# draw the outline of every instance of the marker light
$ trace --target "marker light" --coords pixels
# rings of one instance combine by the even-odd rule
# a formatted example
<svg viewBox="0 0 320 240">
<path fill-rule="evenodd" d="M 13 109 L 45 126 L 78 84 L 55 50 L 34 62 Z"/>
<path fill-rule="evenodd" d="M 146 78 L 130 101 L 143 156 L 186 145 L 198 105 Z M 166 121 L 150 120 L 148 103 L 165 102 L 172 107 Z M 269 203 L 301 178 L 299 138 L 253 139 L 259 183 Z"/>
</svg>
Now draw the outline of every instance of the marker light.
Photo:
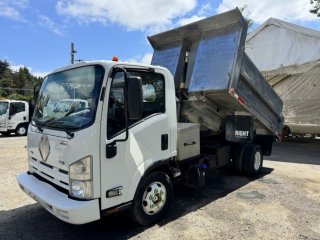
<svg viewBox="0 0 320 240">
<path fill-rule="evenodd" d="M 113 61 L 118 61 L 118 57 L 114 56 L 112 60 Z"/>
</svg>

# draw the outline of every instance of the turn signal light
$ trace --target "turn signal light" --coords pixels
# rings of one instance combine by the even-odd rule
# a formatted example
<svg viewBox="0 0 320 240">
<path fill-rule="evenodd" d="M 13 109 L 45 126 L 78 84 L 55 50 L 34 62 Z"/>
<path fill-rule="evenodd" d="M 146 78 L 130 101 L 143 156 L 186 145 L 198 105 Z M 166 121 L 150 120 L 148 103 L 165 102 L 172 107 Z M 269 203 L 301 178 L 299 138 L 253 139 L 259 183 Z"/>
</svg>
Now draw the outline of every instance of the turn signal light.
<svg viewBox="0 0 320 240">
<path fill-rule="evenodd" d="M 123 187 L 118 187 L 107 191 L 106 193 L 106 197 L 109 198 L 119 196 L 123 194 Z"/>
<path fill-rule="evenodd" d="M 107 211 L 107 215 L 117 212 L 121 209 L 117 208 L 112 210 Z"/>
</svg>

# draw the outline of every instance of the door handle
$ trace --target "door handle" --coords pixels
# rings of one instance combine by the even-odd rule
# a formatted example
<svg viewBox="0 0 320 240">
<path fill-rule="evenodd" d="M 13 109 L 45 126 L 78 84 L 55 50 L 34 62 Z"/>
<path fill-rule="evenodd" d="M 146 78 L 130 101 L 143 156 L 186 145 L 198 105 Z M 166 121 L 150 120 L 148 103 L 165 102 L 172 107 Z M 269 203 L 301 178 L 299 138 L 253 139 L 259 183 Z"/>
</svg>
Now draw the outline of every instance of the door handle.
<svg viewBox="0 0 320 240">
<path fill-rule="evenodd" d="M 184 142 L 184 146 L 191 145 L 195 145 L 196 143 L 194 140 L 191 144 L 185 143 Z"/>
<path fill-rule="evenodd" d="M 168 134 L 165 134 L 161 135 L 161 150 L 163 151 L 168 149 Z"/>
</svg>

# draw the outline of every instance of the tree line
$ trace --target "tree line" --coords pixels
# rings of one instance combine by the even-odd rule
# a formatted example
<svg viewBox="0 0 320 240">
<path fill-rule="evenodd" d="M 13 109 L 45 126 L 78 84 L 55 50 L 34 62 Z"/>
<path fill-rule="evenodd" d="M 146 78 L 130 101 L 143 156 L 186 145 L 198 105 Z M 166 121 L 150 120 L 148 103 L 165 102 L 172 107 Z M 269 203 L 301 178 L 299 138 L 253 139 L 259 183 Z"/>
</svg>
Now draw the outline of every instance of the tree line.
<svg viewBox="0 0 320 240">
<path fill-rule="evenodd" d="M 317 15 L 317 17 L 320 17 L 320 0 L 310 0 L 310 4 L 311 4 L 313 8 L 309 10 L 310 12 Z"/>
<path fill-rule="evenodd" d="M 14 71 L 10 68 L 10 64 L 6 61 L 0 61 L 0 98 L 3 98 L 15 100 L 28 100 L 33 98 L 33 87 L 37 84 L 42 82 L 44 78 L 32 75 L 27 67 L 21 67 L 18 71 Z"/>
</svg>

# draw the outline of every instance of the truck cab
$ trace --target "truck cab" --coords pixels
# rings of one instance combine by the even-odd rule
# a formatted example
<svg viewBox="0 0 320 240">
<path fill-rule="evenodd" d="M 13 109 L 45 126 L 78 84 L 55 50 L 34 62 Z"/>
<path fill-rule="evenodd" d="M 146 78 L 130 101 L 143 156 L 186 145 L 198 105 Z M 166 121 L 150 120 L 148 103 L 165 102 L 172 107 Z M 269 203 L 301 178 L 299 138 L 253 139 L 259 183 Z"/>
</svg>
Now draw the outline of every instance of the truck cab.
<svg viewBox="0 0 320 240">
<path fill-rule="evenodd" d="M 29 106 L 28 102 L 23 101 L 5 100 L 1 100 L 0 103 L 0 132 L 1 134 L 6 136 L 12 134 L 10 133 L 15 133 L 15 134 L 20 136 L 24 136 L 27 134 L 27 130 L 29 122 Z"/>
<path fill-rule="evenodd" d="M 79 63 L 75 66 L 68 66 L 57 70 L 45 78 L 40 91 L 33 119 L 29 127 L 28 138 L 28 153 L 29 171 L 18 176 L 18 181 L 23 190 L 48 210 L 59 218 L 70 223 L 79 224 L 96 220 L 116 206 L 129 206 L 134 198 L 138 186 L 145 174 L 156 166 L 160 166 L 167 163 L 170 158 L 176 155 L 176 142 L 177 128 L 175 98 L 173 77 L 167 69 L 160 67 L 108 61 L 98 61 L 94 62 Z M 131 103 L 125 104 L 126 80 L 137 79 L 141 81 L 141 96 L 143 104 L 140 119 L 127 118 L 126 110 Z M 52 103 L 57 103 L 52 111 L 43 111 Z M 111 149 L 116 149 L 114 156 L 110 157 Z M 92 99 L 90 107 L 86 99 Z M 72 110 L 72 104 L 80 105 Z M 75 83 L 78 85 L 76 89 L 72 88 Z M 75 92 L 77 99 L 72 99 Z M 126 69 L 120 72 L 116 69 Z"/>
</svg>

